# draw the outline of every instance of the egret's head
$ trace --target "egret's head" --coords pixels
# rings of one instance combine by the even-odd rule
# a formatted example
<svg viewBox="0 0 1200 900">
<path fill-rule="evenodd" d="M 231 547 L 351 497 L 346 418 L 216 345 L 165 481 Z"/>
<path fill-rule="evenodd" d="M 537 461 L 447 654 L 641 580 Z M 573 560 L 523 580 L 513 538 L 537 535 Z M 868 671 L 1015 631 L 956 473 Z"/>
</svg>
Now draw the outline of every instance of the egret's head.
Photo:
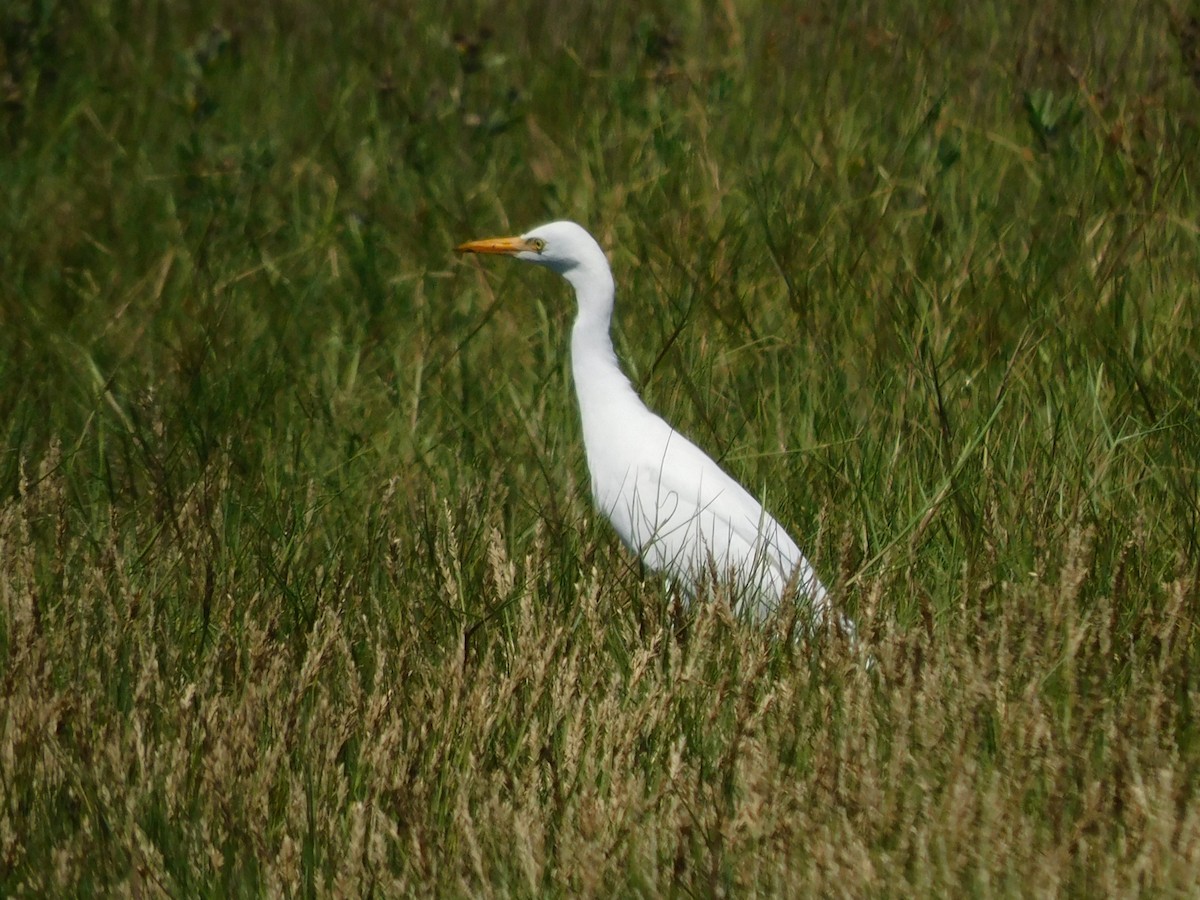
<svg viewBox="0 0 1200 900">
<path fill-rule="evenodd" d="M 455 248 L 460 252 L 506 255 L 545 266 L 564 276 L 576 269 L 601 267 L 607 272 L 607 261 L 599 245 L 585 229 L 573 222 L 559 221 L 540 226 L 520 236 L 483 239 L 464 243 Z"/>
</svg>

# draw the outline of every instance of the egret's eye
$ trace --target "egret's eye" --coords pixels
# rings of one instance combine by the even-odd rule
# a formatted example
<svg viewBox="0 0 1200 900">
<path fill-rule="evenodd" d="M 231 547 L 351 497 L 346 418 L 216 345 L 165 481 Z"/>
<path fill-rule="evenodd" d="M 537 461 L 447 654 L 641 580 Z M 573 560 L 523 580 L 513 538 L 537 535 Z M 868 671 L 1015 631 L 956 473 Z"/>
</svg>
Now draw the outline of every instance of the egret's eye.
<svg viewBox="0 0 1200 900">
<path fill-rule="evenodd" d="M 540 254 L 545 249 L 546 243 L 544 239 L 538 238 L 533 238 L 528 240 L 528 245 L 530 249 Z"/>
</svg>

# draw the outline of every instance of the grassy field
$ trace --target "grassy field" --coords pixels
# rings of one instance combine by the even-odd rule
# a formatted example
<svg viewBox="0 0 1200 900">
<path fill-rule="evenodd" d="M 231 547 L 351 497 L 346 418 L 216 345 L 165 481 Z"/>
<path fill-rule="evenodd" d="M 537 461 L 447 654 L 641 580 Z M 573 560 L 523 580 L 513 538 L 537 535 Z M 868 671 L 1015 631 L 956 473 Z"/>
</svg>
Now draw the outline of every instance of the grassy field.
<svg viewBox="0 0 1200 900">
<path fill-rule="evenodd" d="M 1200 8 L 1170 2 L 959 4 L 891 0 L 845 3 L 442 4 L 430 0 L 174 3 L 11 0 L 0 20 L 0 896 L 82 896 L 1193 896 L 1200 876 L 1200 196 Z M 868 672 L 829 635 L 792 642 L 793 609 L 764 634 L 716 603 L 686 612 L 627 554 L 591 505 L 566 352 L 573 301 L 564 281 L 522 265 L 454 257 L 457 242 L 575 218 L 609 247 L 619 288 L 615 343 L 644 397 L 766 500 L 855 618 L 877 665 Z"/>
</svg>

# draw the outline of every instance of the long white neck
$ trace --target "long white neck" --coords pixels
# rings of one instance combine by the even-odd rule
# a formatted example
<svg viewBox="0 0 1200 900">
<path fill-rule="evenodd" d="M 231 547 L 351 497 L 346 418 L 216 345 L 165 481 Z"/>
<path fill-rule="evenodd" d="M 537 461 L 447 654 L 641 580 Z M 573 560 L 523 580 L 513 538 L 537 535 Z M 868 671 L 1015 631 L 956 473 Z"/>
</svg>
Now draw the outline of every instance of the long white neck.
<svg viewBox="0 0 1200 900">
<path fill-rule="evenodd" d="M 644 409 L 631 384 L 620 368 L 611 339 L 610 328 L 614 302 L 614 283 L 606 262 L 601 261 L 598 265 L 580 266 L 563 274 L 575 289 L 578 307 L 577 316 L 572 330 L 571 353 L 573 375 L 585 437 L 585 445 L 593 447 L 605 445 L 604 432 L 612 426 L 611 417 L 615 407 L 627 408 L 631 400 L 640 408 Z"/>
</svg>

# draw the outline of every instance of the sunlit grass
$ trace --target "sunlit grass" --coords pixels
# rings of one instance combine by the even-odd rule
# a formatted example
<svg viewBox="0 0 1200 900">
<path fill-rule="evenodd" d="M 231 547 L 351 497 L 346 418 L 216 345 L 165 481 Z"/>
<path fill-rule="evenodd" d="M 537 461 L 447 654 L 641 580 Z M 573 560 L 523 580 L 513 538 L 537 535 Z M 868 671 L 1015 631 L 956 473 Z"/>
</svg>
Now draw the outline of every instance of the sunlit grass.
<svg viewBox="0 0 1200 900">
<path fill-rule="evenodd" d="M 689 895 L 1190 895 L 1200 866 L 1197 615 L 1200 359 L 1195 10 L 1134 3 L 1093 11 L 1025 4 L 977 11 L 903 2 L 787 9 L 745 2 L 683 12 L 668 4 L 603 7 L 552 2 L 513 16 L 435 4 L 292 3 L 264 8 L 14 2 L 0 11 L 0 672 L 0 894 Z M 795 611 L 762 633 L 717 605 L 683 612 L 592 510 L 565 352 L 573 304 L 567 286 L 547 273 L 456 260 L 456 242 L 564 217 L 580 220 L 609 248 L 618 284 L 615 344 L 643 396 L 767 501 L 856 619 L 877 665 L 867 672 L 832 636 L 779 642 Z"/>
</svg>

